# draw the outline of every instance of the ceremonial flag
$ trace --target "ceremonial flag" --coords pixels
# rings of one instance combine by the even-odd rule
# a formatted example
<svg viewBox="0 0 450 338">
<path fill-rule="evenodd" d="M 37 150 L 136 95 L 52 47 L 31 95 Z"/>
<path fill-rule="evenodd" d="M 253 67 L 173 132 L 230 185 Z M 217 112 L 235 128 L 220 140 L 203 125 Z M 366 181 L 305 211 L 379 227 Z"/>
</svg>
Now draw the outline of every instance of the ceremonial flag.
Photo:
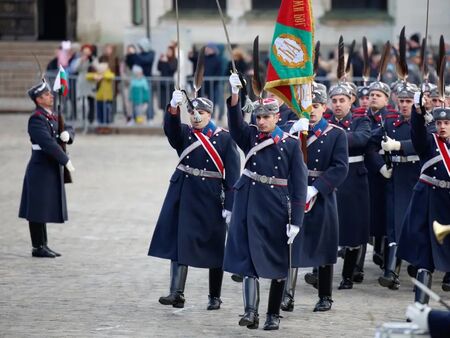
<svg viewBox="0 0 450 338">
<path fill-rule="evenodd" d="M 279 11 L 272 42 L 266 79 L 265 89 L 279 96 L 286 103 L 301 117 L 309 118 L 312 103 L 311 84 L 313 81 L 313 76 L 314 46 L 313 42 L 314 36 L 314 24 L 312 14 L 311 0 L 282 0 Z"/>
<path fill-rule="evenodd" d="M 68 92 L 68 79 L 67 74 L 62 66 L 60 64 L 59 69 L 59 71 L 55 80 L 53 87 L 53 91 L 57 92 L 60 91 L 64 97 L 67 96 Z"/>
</svg>

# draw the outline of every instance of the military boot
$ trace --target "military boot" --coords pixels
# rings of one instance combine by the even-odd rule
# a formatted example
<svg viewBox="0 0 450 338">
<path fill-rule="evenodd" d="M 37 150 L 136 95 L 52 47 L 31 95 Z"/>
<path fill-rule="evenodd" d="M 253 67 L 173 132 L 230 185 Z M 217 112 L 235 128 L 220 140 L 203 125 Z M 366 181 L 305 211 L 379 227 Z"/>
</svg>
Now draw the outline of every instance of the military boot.
<svg viewBox="0 0 450 338">
<path fill-rule="evenodd" d="M 257 278 L 245 276 L 243 280 L 243 294 L 244 308 L 245 312 L 239 322 L 239 326 L 247 326 L 248 329 L 257 329 L 259 325 L 259 316 L 258 312 L 259 304 L 259 282 Z"/>
<path fill-rule="evenodd" d="M 187 265 L 180 265 L 176 262 L 172 261 L 171 264 L 171 275 L 170 292 L 168 296 L 162 297 L 159 298 L 159 303 L 166 305 L 171 305 L 176 308 L 183 308 L 185 303 L 184 292 L 187 275 L 188 269 Z"/>
</svg>

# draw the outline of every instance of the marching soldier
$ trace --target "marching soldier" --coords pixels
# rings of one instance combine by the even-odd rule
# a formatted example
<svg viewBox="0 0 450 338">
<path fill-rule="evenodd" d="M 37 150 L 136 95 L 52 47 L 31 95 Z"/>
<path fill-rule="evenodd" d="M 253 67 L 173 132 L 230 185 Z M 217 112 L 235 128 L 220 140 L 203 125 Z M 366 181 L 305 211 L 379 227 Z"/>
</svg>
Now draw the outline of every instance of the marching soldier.
<svg viewBox="0 0 450 338">
<path fill-rule="evenodd" d="M 359 106 L 358 108 L 352 111 L 352 112 L 357 113 L 364 113 L 368 110 L 369 106 L 369 87 L 367 86 L 359 86 L 357 90 L 357 94 Z"/>
<path fill-rule="evenodd" d="M 221 301 L 220 297 L 223 274 L 222 268 L 226 230 L 226 223 L 229 223 L 233 202 L 233 186 L 239 175 L 240 161 L 236 146 L 227 131 L 216 126 L 211 119 L 213 104 L 210 100 L 200 97 L 193 99 L 189 108 L 191 126 L 180 123 L 180 106 L 183 100 L 182 91 L 175 90 L 164 118 L 164 130 L 170 144 L 177 152 L 179 159 L 176 169 L 170 180 L 170 184 L 150 245 L 148 255 L 171 260 L 171 279 L 169 296 L 159 298 L 159 302 L 164 305 L 171 305 L 177 308 L 183 308 L 185 302 L 184 291 L 188 268 L 190 266 L 209 269 L 209 292 L 207 310 L 216 310 L 220 308 Z"/>
<path fill-rule="evenodd" d="M 329 96 L 331 99 L 333 114 L 329 122 L 342 128 L 347 135 L 349 159 L 349 169 L 345 181 L 340 186 L 337 192 L 337 199 L 339 222 L 339 245 L 345 247 L 344 261 L 342 273 L 342 280 L 338 289 L 349 289 L 353 288 L 353 276 L 355 268 L 362 246 L 368 241 L 369 231 L 369 202 L 367 170 L 364 164 L 364 151 L 370 136 L 370 125 L 369 120 L 366 115 L 354 114 L 351 113 L 351 94 L 347 87 L 340 83 L 330 89 Z"/>
<path fill-rule="evenodd" d="M 289 121 L 294 121 L 298 120 L 298 117 L 296 113 L 292 111 L 288 105 L 282 101 L 282 99 L 270 92 L 267 93 L 267 98 L 271 98 L 276 99 L 279 105 L 279 116 L 280 114 L 277 124 L 278 126 L 282 126 L 284 125 Z M 251 114 L 251 124 L 257 125 L 256 124 L 256 118 L 255 114 Z"/>
<path fill-rule="evenodd" d="M 228 123 L 231 135 L 246 156 L 243 173 L 235 186 L 235 196 L 224 261 L 224 270 L 243 276 L 243 293 L 245 312 L 239 322 L 239 326 L 246 326 L 251 330 L 259 327 L 259 278 L 271 279 L 268 308 L 264 330 L 278 330 L 280 319 L 279 313 L 285 280 L 289 266 L 289 249 L 287 244 L 292 243 L 302 224 L 306 198 L 307 174 L 298 139 L 282 131 L 277 125 L 279 107 L 275 99 L 266 99 L 255 104 L 256 125 L 248 125 L 243 119 L 239 103 L 239 90 L 240 82 L 237 74 L 231 74 L 230 79 L 232 95 L 228 102 Z"/>
<path fill-rule="evenodd" d="M 299 267 L 318 267 L 317 285 L 319 299 L 313 311 L 330 311 L 333 302 L 332 297 L 333 266 L 336 262 L 338 245 L 339 229 L 336 196 L 336 190 L 345 179 L 348 172 L 348 149 L 346 133 L 341 128 L 330 124 L 323 117 L 327 102 L 327 88 L 321 84 L 314 83 L 313 88 L 312 111 L 310 115 L 307 148 L 308 185 L 307 192 L 307 212 L 298 238 L 293 245 L 293 253 L 292 268 L 289 272 L 284 292 L 284 297 L 281 307 L 282 311 L 293 311 L 296 282 Z M 299 131 L 297 127 L 303 121 L 298 121 L 290 128 L 290 133 Z"/>
<path fill-rule="evenodd" d="M 377 155 L 381 149 L 390 154 L 393 167 L 393 173 L 391 178 L 387 183 L 387 237 L 388 244 L 387 251 L 387 259 L 384 265 L 384 273 L 379 279 L 380 285 L 394 290 L 398 289 L 400 284 L 398 278 L 401 264 L 401 260 L 397 258 L 397 244 L 400 236 L 403 219 L 410 200 L 413 188 L 418 179 L 420 170 L 419 159 L 414 149 L 411 139 L 411 131 L 410 122 L 411 112 L 414 101 L 414 95 L 417 90 L 416 86 L 407 82 L 403 82 L 398 86 L 396 95 L 400 112 L 400 117 L 386 117 L 384 124 L 385 129 L 379 128 L 375 130 L 369 143 L 368 153 L 374 153 L 374 157 L 378 158 L 380 168 L 385 164 L 381 157 Z"/>
<path fill-rule="evenodd" d="M 58 142 L 63 142 L 69 144 L 73 142 L 75 134 L 72 128 L 67 125 L 63 131 L 58 129 L 58 117 L 53 112 L 54 97 L 47 83 L 43 81 L 28 90 L 28 95 L 35 104 L 36 108 L 30 117 L 28 123 L 28 133 L 30 137 L 32 150 L 31 157 L 26 170 L 23 187 L 19 213 L 19 217 L 28 219 L 32 245 L 32 257 L 41 257 L 54 258 L 62 255 L 48 248 L 47 230 L 46 223 L 63 223 L 68 220 L 64 179 L 64 167 L 70 171 L 75 171 L 72 163 Z"/>
</svg>

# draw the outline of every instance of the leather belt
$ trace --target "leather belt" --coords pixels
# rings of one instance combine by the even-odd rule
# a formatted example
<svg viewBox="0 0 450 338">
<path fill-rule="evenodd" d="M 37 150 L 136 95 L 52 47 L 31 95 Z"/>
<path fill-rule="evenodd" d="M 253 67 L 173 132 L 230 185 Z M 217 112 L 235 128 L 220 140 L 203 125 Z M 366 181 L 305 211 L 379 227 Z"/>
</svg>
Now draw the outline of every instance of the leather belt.
<svg viewBox="0 0 450 338">
<path fill-rule="evenodd" d="M 391 157 L 392 162 L 399 163 L 403 163 L 419 161 L 419 157 L 417 155 L 405 156 L 401 156 L 395 155 Z"/>
<path fill-rule="evenodd" d="M 34 150 L 42 150 L 40 146 L 38 145 L 40 144 L 33 144 L 31 146 L 33 151 Z"/>
<path fill-rule="evenodd" d="M 432 185 L 441 188 L 446 189 L 450 189 L 450 183 L 449 181 L 441 180 L 434 178 L 424 174 L 423 174 L 419 176 L 420 181 L 421 181 Z"/>
<path fill-rule="evenodd" d="M 356 156 L 349 156 L 348 161 L 349 163 L 353 163 L 362 162 L 364 161 L 364 155 L 360 155 Z"/>
<path fill-rule="evenodd" d="M 287 179 L 271 177 L 264 175 L 260 175 L 251 171 L 247 169 L 244 169 L 243 174 L 244 175 L 248 177 L 257 182 L 270 185 L 285 186 L 287 186 L 288 181 Z"/>
<path fill-rule="evenodd" d="M 194 168 L 188 167 L 182 164 L 178 164 L 177 169 L 178 169 L 193 176 L 209 178 L 217 178 L 221 180 L 222 176 L 219 172 L 203 170 L 196 168 Z"/>
<path fill-rule="evenodd" d="M 313 170 L 308 170 L 308 176 L 311 177 L 317 177 L 322 176 L 320 175 L 324 172 L 322 171 L 317 171 L 315 170 L 311 171 Z"/>
</svg>

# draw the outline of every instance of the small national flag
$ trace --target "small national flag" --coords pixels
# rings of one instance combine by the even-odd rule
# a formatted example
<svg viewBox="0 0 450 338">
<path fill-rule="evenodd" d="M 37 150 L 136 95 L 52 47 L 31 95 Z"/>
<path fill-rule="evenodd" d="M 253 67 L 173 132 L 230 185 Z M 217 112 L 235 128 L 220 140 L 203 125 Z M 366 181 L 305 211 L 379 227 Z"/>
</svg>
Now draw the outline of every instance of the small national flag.
<svg viewBox="0 0 450 338">
<path fill-rule="evenodd" d="M 312 15 L 311 0 L 282 0 L 278 15 L 273 38 L 268 67 L 265 89 L 275 94 L 281 98 L 301 117 L 309 118 L 309 113 L 311 109 L 312 100 L 311 85 L 313 81 L 313 73 L 314 47 L 313 43 L 314 33 L 314 24 Z"/>
<path fill-rule="evenodd" d="M 64 97 L 67 96 L 68 92 L 68 79 L 67 74 L 62 66 L 60 64 L 59 69 L 59 71 L 55 80 L 53 87 L 53 91 L 57 92 L 60 91 Z"/>
</svg>

